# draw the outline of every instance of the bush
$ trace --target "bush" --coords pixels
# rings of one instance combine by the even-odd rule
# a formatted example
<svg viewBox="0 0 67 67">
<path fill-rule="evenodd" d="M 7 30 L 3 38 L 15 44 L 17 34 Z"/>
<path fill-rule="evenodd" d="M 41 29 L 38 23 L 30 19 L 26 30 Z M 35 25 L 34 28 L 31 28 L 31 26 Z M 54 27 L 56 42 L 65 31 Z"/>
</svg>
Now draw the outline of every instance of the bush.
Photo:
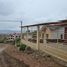
<svg viewBox="0 0 67 67">
<path fill-rule="evenodd" d="M 26 45 L 25 44 L 21 44 L 19 49 L 20 51 L 24 51 L 26 49 Z"/>
<path fill-rule="evenodd" d="M 16 43 L 20 43 L 20 38 L 17 38 L 16 41 Z"/>
<path fill-rule="evenodd" d="M 17 47 L 20 47 L 20 44 L 17 44 Z"/>
<path fill-rule="evenodd" d="M 2 41 L 1 39 L 0 43 L 4 43 L 3 39 Z"/>
<path fill-rule="evenodd" d="M 17 38 L 15 41 L 15 42 L 18 48 L 20 45 L 20 38 Z"/>
</svg>

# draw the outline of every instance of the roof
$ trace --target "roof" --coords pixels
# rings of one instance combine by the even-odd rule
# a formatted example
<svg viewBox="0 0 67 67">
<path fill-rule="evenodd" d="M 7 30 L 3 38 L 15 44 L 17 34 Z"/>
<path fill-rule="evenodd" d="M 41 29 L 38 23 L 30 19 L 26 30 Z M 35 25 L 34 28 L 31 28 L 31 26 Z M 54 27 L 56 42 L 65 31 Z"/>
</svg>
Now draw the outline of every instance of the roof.
<svg viewBox="0 0 67 67">
<path fill-rule="evenodd" d="M 38 26 L 43 25 L 54 26 L 62 26 L 67 25 L 67 20 L 60 20 L 56 22 L 49 22 L 45 23 L 35 24 L 31 25 L 21 26 L 22 28 L 27 27 Z"/>
</svg>

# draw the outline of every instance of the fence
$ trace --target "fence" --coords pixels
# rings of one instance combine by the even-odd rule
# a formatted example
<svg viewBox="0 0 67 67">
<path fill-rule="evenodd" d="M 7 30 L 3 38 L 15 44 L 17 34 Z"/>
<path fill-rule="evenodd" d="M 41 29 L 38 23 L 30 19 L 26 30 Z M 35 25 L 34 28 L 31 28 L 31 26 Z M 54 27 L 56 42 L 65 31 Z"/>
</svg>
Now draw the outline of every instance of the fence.
<svg viewBox="0 0 67 67">
<path fill-rule="evenodd" d="M 31 43 L 35 44 L 35 48 L 37 45 L 38 49 L 39 49 L 38 45 L 39 47 L 39 44 L 46 45 L 60 49 L 65 50 L 67 50 L 67 33 L 64 32 L 64 27 L 60 27 L 56 26 L 54 29 L 54 26 L 52 27 L 42 25 L 40 26 L 26 27 L 22 28 L 23 32 L 22 35 L 22 39 L 26 41 L 27 42 L 29 42 L 29 45 Z M 52 30 L 52 28 L 53 28 L 53 29 Z M 24 29 L 24 30 L 23 31 L 23 29 Z"/>
</svg>

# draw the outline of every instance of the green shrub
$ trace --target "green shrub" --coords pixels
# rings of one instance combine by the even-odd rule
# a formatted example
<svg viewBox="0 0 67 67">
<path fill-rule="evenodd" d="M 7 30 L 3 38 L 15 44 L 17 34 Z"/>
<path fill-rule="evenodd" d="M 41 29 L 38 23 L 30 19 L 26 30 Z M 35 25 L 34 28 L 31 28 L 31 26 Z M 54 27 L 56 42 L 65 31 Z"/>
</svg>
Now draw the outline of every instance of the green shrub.
<svg viewBox="0 0 67 67">
<path fill-rule="evenodd" d="M 17 44 L 17 47 L 20 47 L 20 44 Z"/>
<path fill-rule="evenodd" d="M 20 38 L 17 38 L 16 41 L 16 43 L 20 43 Z"/>
<path fill-rule="evenodd" d="M 3 39 L 1 42 L 0 40 L 0 43 L 4 43 Z"/>
<path fill-rule="evenodd" d="M 20 51 L 24 51 L 26 47 L 26 45 L 25 44 L 21 44 L 19 49 Z"/>
<path fill-rule="evenodd" d="M 20 38 L 17 38 L 15 41 L 15 42 L 18 48 L 20 45 Z"/>
</svg>

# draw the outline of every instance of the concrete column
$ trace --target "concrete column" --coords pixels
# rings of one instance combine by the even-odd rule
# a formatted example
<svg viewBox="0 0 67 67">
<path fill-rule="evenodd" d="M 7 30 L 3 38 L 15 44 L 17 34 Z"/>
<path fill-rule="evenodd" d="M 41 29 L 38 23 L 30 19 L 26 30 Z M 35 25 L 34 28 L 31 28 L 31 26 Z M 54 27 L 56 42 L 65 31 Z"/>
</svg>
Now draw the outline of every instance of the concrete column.
<svg viewBox="0 0 67 67">
<path fill-rule="evenodd" d="M 44 34 L 44 44 L 48 43 L 46 41 L 46 34 Z"/>
<path fill-rule="evenodd" d="M 39 40 L 40 42 L 39 30 L 39 26 L 37 26 L 37 43 L 36 47 L 38 51 L 39 49 L 39 42 L 40 44 Z"/>
<path fill-rule="evenodd" d="M 59 46 L 58 47 L 59 43 L 58 38 L 59 40 L 58 34 L 58 30 L 57 33 L 57 49 Z"/>
<path fill-rule="evenodd" d="M 58 39 L 58 31 L 57 34 L 57 46 L 59 42 L 58 41 L 59 37 Z"/>
</svg>

